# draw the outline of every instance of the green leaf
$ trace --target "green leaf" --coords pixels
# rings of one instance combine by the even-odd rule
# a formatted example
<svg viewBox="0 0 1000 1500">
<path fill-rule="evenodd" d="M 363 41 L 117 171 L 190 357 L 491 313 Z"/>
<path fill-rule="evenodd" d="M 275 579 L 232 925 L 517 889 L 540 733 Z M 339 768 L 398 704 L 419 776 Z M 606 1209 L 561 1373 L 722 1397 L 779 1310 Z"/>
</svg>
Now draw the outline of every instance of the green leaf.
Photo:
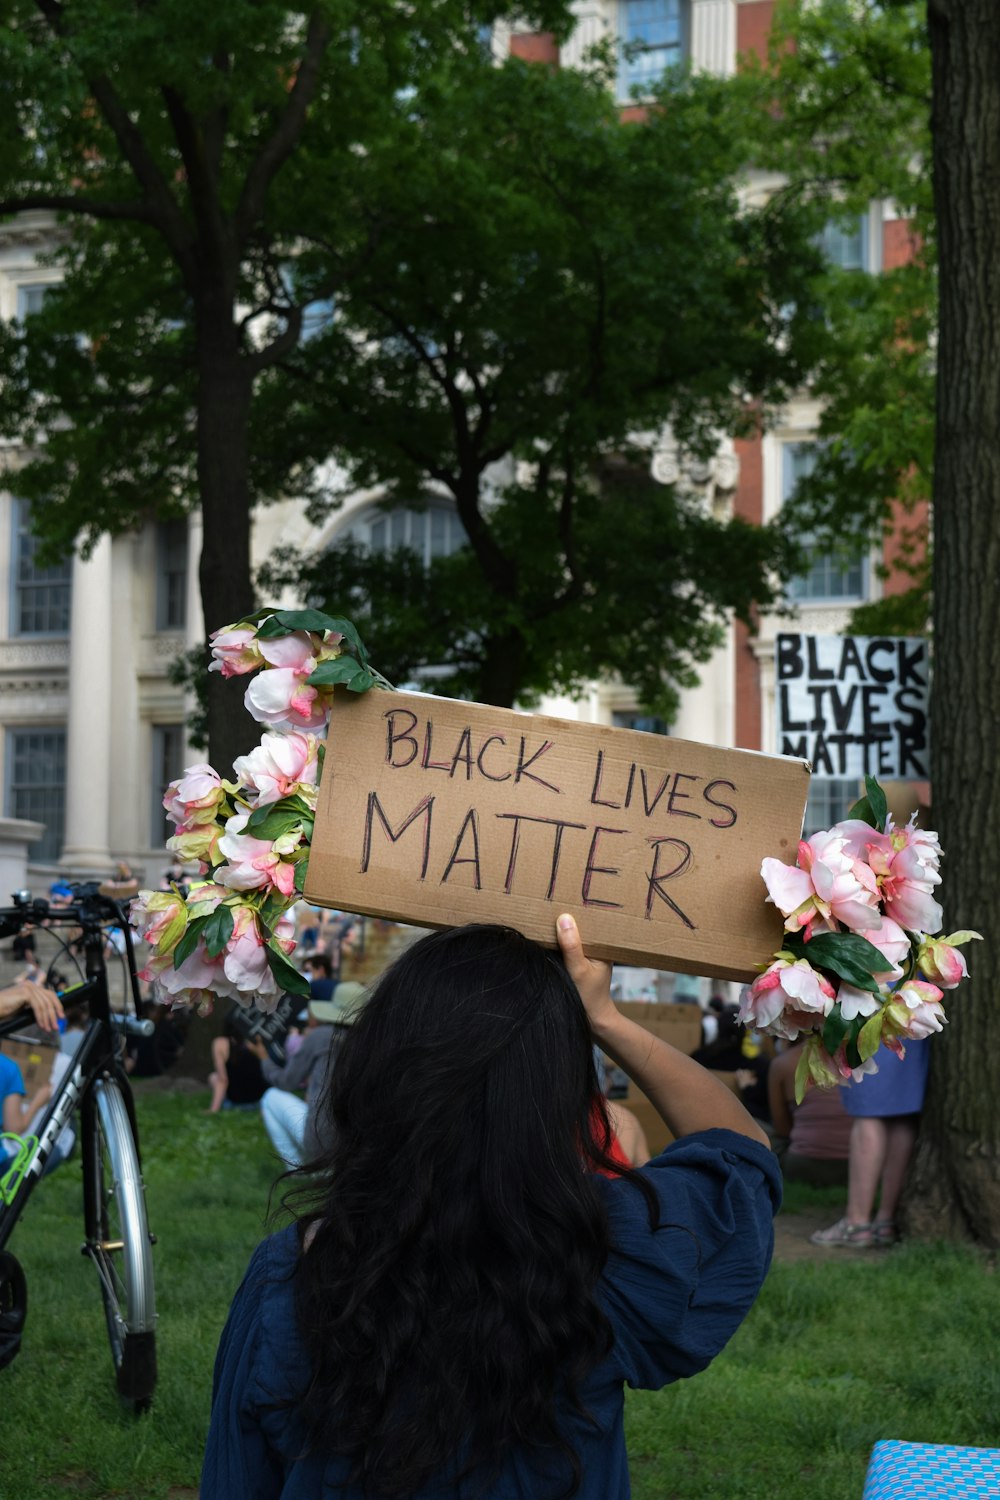
<svg viewBox="0 0 1000 1500">
<path fill-rule="evenodd" d="M 310 672 L 308 681 L 311 686 L 319 686 L 343 683 L 350 684 L 350 680 L 364 671 L 353 656 L 346 655 L 327 660 L 322 662 Z"/>
<path fill-rule="evenodd" d="M 267 618 L 262 620 L 257 633 L 265 639 L 276 638 L 286 634 L 302 631 L 321 633 L 334 628 L 330 616 L 316 609 L 299 609 L 301 610 L 267 611 Z"/>
<path fill-rule="evenodd" d="M 795 1098 L 796 1104 L 801 1104 L 805 1094 L 810 1074 L 810 1047 L 807 1043 L 800 1056 L 795 1070 L 794 1085 Z"/>
<path fill-rule="evenodd" d="M 860 1059 L 863 1063 L 876 1052 L 881 1040 L 883 1016 L 882 1007 L 866 1020 L 859 1033 L 857 1040 L 857 1046 Z"/>
<path fill-rule="evenodd" d="M 279 947 L 271 941 L 266 948 L 267 961 L 276 981 L 284 991 L 296 994 L 309 995 L 310 989 L 308 980 L 297 971 Z"/>
<path fill-rule="evenodd" d="M 862 1019 L 859 1015 L 850 1024 L 851 1028 L 850 1033 L 845 1040 L 845 1057 L 848 1065 L 853 1069 L 861 1066 L 862 1061 L 857 1044 L 857 1039 L 862 1027 Z"/>
<path fill-rule="evenodd" d="M 173 953 L 173 965 L 176 970 L 195 950 L 210 916 L 196 918 L 190 922 L 184 935 L 178 943 Z"/>
<path fill-rule="evenodd" d="M 860 820 L 867 823 L 878 831 L 884 830 L 888 813 L 887 801 L 884 793 L 876 778 L 865 776 L 866 795 L 852 806 L 848 812 L 847 818 Z"/>
<path fill-rule="evenodd" d="M 296 808 L 285 807 L 280 804 L 274 804 L 264 808 L 257 809 L 248 821 L 245 832 L 262 841 L 273 841 L 305 821 L 307 815 Z"/>
<path fill-rule="evenodd" d="M 359 693 L 367 691 L 375 685 L 376 677 L 370 670 L 363 669 L 353 678 L 345 684 L 350 691 Z"/>
<path fill-rule="evenodd" d="M 813 966 L 829 971 L 859 988 L 878 993 L 879 985 L 872 975 L 888 970 L 888 961 L 880 951 L 860 935 L 851 933 L 822 933 L 801 944 L 801 955 L 807 958 Z M 790 941 L 785 945 L 792 948 L 794 944 Z"/>
<path fill-rule="evenodd" d="M 840 1005 L 836 1003 L 827 1017 L 821 1032 L 823 1044 L 832 1057 L 850 1032 L 850 1023 L 843 1017 Z"/>
<path fill-rule="evenodd" d="M 210 957 L 217 957 L 224 949 L 233 933 L 234 921 L 232 909 L 224 904 L 218 907 L 215 912 L 206 919 L 203 934 L 206 950 Z"/>
<path fill-rule="evenodd" d="M 304 631 L 320 633 L 328 631 L 342 635 L 361 664 L 367 666 L 367 653 L 357 630 L 351 622 L 341 617 L 332 616 L 315 609 L 280 611 L 274 613 L 259 626 L 258 634 L 266 640 L 297 631 Z"/>
<path fill-rule="evenodd" d="M 353 623 L 342 617 L 332 617 L 331 622 L 327 628 L 340 633 L 350 645 L 359 662 L 364 666 L 368 667 L 368 654 L 363 642 Z"/>
<path fill-rule="evenodd" d="M 305 858 L 296 863 L 294 880 L 295 888 L 300 894 L 304 889 L 308 871 L 309 858 Z"/>
<path fill-rule="evenodd" d="M 868 801 L 874 820 L 874 826 L 881 831 L 885 829 L 888 812 L 887 800 L 881 787 L 876 779 L 866 775 L 865 780 Z"/>
</svg>

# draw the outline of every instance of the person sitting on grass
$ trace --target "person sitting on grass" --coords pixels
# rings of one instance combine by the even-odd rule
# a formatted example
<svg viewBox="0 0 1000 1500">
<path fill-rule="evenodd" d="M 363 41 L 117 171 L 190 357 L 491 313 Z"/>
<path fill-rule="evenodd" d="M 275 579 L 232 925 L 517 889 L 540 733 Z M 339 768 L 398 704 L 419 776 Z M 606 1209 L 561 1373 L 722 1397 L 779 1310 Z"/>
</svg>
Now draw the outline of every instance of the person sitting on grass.
<svg viewBox="0 0 1000 1500">
<path fill-rule="evenodd" d="M 219 1348 L 201 1494 L 216 1500 L 359 1500 L 363 1497 L 622 1500 L 630 1493 L 623 1423 L 624 1384 L 653 1390 L 703 1370 L 736 1330 L 754 1301 L 770 1261 L 781 1176 L 763 1131 L 723 1082 L 616 1010 L 610 995 L 610 966 L 586 959 L 574 919 L 562 917 L 557 929 L 563 960 L 509 928 L 477 925 L 434 933 L 414 944 L 383 974 L 341 1049 L 322 1109 L 330 1145 L 303 1168 L 286 1200 L 297 1220 L 259 1246 L 233 1303 Z M 678 1139 L 638 1171 L 610 1157 L 611 1131 L 594 1067 L 594 1042 L 635 1080 Z"/>
<path fill-rule="evenodd" d="M 262 1071 L 260 1058 L 243 1040 L 231 1016 L 225 1021 L 223 1034 L 213 1039 L 211 1049 L 214 1068 L 208 1079 L 212 1090 L 212 1097 L 207 1113 L 214 1114 L 224 1109 L 236 1109 L 251 1110 L 256 1108 L 267 1087 Z"/>
<path fill-rule="evenodd" d="M 259 1038 L 247 1043 L 247 1047 L 260 1061 L 267 1088 L 261 1098 L 260 1106 L 265 1128 L 273 1146 L 286 1165 L 293 1168 L 319 1150 L 317 1106 L 335 1058 L 364 1000 L 366 988 L 358 982 L 346 982 L 333 986 L 330 998 L 309 1000 L 309 1020 L 303 1044 L 281 1066 L 269 1057 L 264 1044 Z M 295 1090 L 306 1090 L 304 1100 Z"/>
</svg>

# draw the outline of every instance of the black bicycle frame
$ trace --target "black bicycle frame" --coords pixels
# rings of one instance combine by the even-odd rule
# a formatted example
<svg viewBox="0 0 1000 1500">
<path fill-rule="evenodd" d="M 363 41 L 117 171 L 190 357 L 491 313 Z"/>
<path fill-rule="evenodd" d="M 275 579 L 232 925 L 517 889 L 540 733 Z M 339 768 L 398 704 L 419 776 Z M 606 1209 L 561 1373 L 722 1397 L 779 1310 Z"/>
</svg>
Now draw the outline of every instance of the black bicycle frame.
<svg viewBox="0 0 1000 1500">
<path fill-rule="evenodd" d="M 92 1016 L 73 1055 L 70 1065 L 48 1103 L 39 1123 L 36 1147 L 10 1202 L 0 1202 L 0 1251 L 10 1237 L 26 1201 L 41 1176 L 57 1140 L 79 1105 L 84 1116 L 92 1105 L 91 1094 L 94 1082 L 103 1074 L 110 1074 L 120 1084 L 134 1132 L 135 1128 L 134 1108 L 130 1088 L 118 1058 L 103 955 L 104 935 L 102 929 L 85 924 L 83 930 L 85 981 L 66 994 L 74 1003 L 87 1002 Z M 22 1014 L 0 1023 L 0 1037 L 22 1030 L 27 1022 Z M 129 972 L 134 975 L 134 959 L 130 931 L 125 927 Z"/>
</svg>

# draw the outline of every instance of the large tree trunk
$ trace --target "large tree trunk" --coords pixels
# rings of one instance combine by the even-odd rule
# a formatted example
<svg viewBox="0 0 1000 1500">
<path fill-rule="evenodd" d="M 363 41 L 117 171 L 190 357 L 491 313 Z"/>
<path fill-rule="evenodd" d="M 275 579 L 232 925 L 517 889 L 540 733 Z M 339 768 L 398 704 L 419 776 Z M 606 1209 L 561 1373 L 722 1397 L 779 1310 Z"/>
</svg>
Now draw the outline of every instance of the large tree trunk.
<svg viewBox="0 0 1000 1500">
<path fill-rule="evenodd" d="M 234 622 L 255 608 L 251 577 L 251 505 L 248 446 L 253 377 L 232 343 L 231 308 L 226 306 L 220 318 L 203 325 L 198 410 L 198 474 L 203 524 L 203 538 L 199 572 L 201 596 L 207 633 Z M 209 760 L 224 778 L 230 776 L 234 759 L 252 749 L 260 739 L 261 729 L 244 710 L 241 680 L 229 681 L 212 672 L 207 697 Z"/>
<path fill-rule="evenodd" d="M 949 1004 L 950 1024 L 933 1045 L 930 1087 L 908 1194 L 908 1221 L 923 1235 L 970 1236 L 992 1246 L 1000 1245 L 1000 883 L 996 868 L 1000 837 L 1000 663 L 997 643 L 1000 624 L 1000 7 L 995 0 L 929 0 L 928 13 L 933 65 L 933 137 L 935 198 L 940 250 L 940 310 L 933 529 L 934 678 L 932 692 L 932 773 L 934 818 L 946 855 L 943 886 L 946 930 L 969 927 L 982 933 L 986 941 L 967 949 L 972 977 Z"/>
<path fill-rule="evenodd" d="M 487 640 L 480 676 L 480 701 L 493 706 L 510 708 L 514 706 L 521 686 L 524 652 L 524 640 L 518 631 L 512 629 Z"/>
</svg>

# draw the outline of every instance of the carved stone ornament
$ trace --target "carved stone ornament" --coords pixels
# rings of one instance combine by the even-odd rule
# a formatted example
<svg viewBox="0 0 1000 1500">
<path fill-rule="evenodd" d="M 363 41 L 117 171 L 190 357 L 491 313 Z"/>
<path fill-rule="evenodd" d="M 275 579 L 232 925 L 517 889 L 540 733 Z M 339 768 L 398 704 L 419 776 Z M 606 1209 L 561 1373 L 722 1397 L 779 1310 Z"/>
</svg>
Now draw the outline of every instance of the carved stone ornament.
<svg viewBox="0 0 1000 1500">
<path fill-rule="evenodd" d="M 740 466 L 732 438 L 721 436 L 716 451 L 707 461 L 682 449 L 669 429 L 664 429 L 652 446 L 650 469 L 653 479 L 658 483 L 676 486 L 680 492 L 698 501 L 709 514 L 729 504 L 739 480 Z"/>
</svg>

